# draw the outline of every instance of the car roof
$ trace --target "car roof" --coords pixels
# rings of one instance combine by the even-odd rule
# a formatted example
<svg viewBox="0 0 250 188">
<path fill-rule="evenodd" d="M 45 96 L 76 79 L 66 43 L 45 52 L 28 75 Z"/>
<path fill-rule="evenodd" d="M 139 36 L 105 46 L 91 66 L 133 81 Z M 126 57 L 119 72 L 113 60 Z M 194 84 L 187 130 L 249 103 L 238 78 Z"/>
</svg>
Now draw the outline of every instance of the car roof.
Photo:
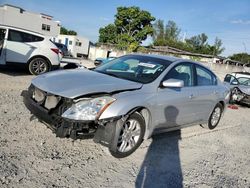
<svg viewBox="0 0 250 188">
<path fill-rule="evenodd" d="M 129 54 L 132 55 L 137 55 L 147 57 L 149 57 L 161 59 L 173 62 L 182 60 L 183 62 L 183 59 L 175 57 L 162 55 L 150 54 Z"/>
<path fill-rule="evenodd" d="M 233 72 L 231 73 L 240 74 L 244 74 L 242 75 L 246 74 L 244 75 L 250 75 L 250 73 L 248 72 Z"/>
<path fill-rule="evenodd" d="M 43 37 L 47 37 L 46 36 L 40 33 L 33 31 L 21 28 L 7 25 L 0 24 L 0 28 L 1 27 L 8 29 L 13 29 L 19 31 L 26 32 L 30 34 L 32 34 Z"/>
</svg>

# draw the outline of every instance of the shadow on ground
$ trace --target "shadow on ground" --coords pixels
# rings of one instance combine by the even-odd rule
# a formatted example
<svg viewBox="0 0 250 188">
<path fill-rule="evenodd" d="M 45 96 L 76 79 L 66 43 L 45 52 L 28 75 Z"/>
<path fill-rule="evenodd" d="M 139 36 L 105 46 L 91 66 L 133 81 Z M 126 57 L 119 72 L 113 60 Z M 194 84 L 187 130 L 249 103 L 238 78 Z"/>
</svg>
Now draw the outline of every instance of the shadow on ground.
<svg viewBox="0 0 250 188">
<path fill-rule="evenodd" d="M 159 188 L 159 187 L 166 188 L 175 188 L 173 187 L 179 188 L 183 188 L 183 179 L 181 166 L 179 154 L 179 145 L 178 143 L 181 138 L 181 131 L 177 129 L 177 131 L 165 133 L 156 135 L 152 137 L 152 142 L 148 150 L 136 180 L 136 188 L 152 188 L 150 187 Z M 172 121 L 173 125 L 176 125 L 176 118 L 178 114 L 178 109 L 173 106 L 168 106 L 165 110 L 165 114 L 167 122 Z"/>
<path fill-rule="evenodd" d="M 30 75 L 28 71 L 28 70 L 23 67 L 11 66 L 7 66 L 1 65 L 0 68 L 0 73 L 6 74 L 12 76 L 21 76 Z"/>
</svg>

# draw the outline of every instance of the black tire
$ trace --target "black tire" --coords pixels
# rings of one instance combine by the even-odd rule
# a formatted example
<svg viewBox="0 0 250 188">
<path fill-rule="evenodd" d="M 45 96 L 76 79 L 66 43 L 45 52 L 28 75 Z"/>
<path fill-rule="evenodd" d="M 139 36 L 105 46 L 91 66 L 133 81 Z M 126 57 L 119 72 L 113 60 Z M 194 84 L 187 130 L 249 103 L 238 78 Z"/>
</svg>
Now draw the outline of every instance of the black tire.
<svg viewBox="0 0 250 188">
<path fill-rule="evenodd" d="M 50 71 L 50 67 L 48 62 L 46 61 L 47 60 L 41 57 L 37 57 L 33 59 L 29 62 L 28 67 L 30 73 L 34 75 L 37 75 L 45 73 L 49 71 Z"/>
<path fill-rule="evenodd" d="M 145 132 L 145 123 L 144 119 L 140 113 L 136 112 L 132 114 L 126 119 L 127 120 L 121 123 L 123 124 L 120 124 L 122 120 L 119 120 L 115 123 L 117 124 L 119 128 L 119 123 L 121 128 L 115 133 L 113 141 L 110 145 L 109 150 L 112 156 L 116 157 L 117 158 L 123 158 L 128 156 L 132 154 L 141 144 L 142 143 Z M 129 122 L 130 121 L 135 121 L 139 124 L 136 125 L 140 127 L 140 131 L 138 139 L 133 147 L 127 151 L 122 152 L 121 153 L 120 148 L 123 142 L 121 144 L 120 140 L 123 134 L 124 136 L 125 132 L 124 126 L 128 124 Z M 135 137 L 132 138 L 135 139 Z M 128 143 L 127 143 L 128 145 L 130 144 Z M 136 128 L 137 130 L 137 127 Z"/>
<path fill-rule="evenodd" d="M 217 128 L 217 126 L 220 121 L 223 111 L 223 105 L 220 103 L 218 103 L 214 108 L 210 116 L 207 124 L 202 124 L 201 126 L 204 128 L 210 129 L 211 130 L 215 128 L 216 126 Z M 215 112 L 216 114 L 219 110 L 219 114 L 218 114 L 219 116 L 217 121 L 216 122 L 215 124 L 213 121 L 213 116 Z"/>
</svg>

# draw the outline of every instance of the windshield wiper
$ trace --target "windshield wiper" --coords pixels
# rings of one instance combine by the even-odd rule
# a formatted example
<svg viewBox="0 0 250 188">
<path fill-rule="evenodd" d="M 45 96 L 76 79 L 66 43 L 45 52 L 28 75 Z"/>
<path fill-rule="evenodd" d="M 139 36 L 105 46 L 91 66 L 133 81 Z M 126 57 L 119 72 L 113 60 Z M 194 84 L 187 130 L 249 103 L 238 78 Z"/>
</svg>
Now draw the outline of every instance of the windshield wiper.
<svg viewBox="0 0 250 188">
<path fill-rule="evenodd" d="M 115 74 L 108 72 L 101 72 L 103 73 L 114 77 L 121 78 Z"/>
<path fill-rule="evenodd" d="M 121 78 L 115 74 L 109 72 L 105 72 L 97 70 L 93 70 L 99 73 L 109 75 L 114 77 Z"/>
</svg>

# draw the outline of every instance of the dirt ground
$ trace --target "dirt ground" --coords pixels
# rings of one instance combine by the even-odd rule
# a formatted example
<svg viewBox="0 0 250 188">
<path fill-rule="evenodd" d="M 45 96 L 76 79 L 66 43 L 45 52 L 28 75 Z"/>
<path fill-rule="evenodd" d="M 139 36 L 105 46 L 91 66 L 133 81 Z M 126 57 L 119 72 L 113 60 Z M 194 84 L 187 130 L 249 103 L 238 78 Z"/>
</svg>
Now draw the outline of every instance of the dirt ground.
<svg viewBox="0 0 250 188">
<path fill-rule="evenodd" d="M 135 153 L 128 157 L 123 159 L 117 159 L 113 157 L 108 153 L 107 149 L 95 143 L 91 140 L 80 140 L 62 139 L 58 138 L 44 125 L 36 120 L 30 122 L 30 114 L 22 102 L 21 91 L 28 87 L 33 77 L 22 71 L 5 69 L 0 69 L 0 76 L 0 187 L 103 187 L 180 187 L 250 187 L 250 108 L 246 107 L 241 107 L 237 110 L 227 109 L 221 122 L 218 127 L 212 131 L 206 130 L 198 126 L 190 127 L 177 131 L 156 136 L 151 139 L 145 141 Z"/>
</svg>

